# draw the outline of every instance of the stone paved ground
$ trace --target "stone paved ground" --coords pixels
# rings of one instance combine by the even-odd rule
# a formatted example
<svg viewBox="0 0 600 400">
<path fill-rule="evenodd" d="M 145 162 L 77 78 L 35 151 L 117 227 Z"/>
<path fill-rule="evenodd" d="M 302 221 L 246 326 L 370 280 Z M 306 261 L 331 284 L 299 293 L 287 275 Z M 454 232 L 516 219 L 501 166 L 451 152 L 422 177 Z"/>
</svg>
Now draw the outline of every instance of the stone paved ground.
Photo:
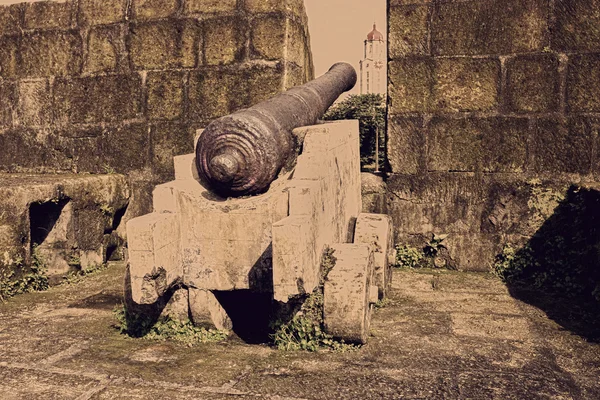
<svg viewBox="0 0 600 400">
<path fill-rule="evenodd" d="M 497 399 L 600 399 L 600 347 L 568 332 L 546 317 L 542 311 L 513 299 L 501 283 L 488 275 L 429 271 L 396 271 L 389 305 L 375 312 L 369 345 L 356 352 L 344 353 L 285 353 L 260 345 L 248 345 L 233 339 L 225 343 L 200 345 L 191 348 L 176 342 L 158 342 L 123 337 L 115 329 L 111 310 L 119 303 L 124 266 L 116 264 L 76 285 L 56 287 L 48 292 L 22 295 L 0 306 L 0 398 L 5 399 L 232 399 L 245 398 L 268 399 L 399 399 L 404 398 Z"/>
</svg>

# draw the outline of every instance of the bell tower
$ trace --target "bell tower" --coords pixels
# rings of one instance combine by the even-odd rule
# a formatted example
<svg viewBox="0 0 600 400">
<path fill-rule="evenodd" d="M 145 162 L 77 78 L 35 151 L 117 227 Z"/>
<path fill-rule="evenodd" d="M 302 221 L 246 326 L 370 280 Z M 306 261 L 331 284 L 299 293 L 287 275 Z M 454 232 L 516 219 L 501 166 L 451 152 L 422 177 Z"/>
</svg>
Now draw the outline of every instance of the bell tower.
<svg viewBox="0 0 600 400">
<path fill-rule="evenodd" d="M 364 42 L 364 54 L 363 58 L 360 62 L 360 94 L 380 94 L 385 95 L 386 91 L 385 81 L 385 69 L 386 47 L 383 34 L 377 30 L 375 22 L 372 31 L 368 33 L 367 38 Z"/>
</svg>

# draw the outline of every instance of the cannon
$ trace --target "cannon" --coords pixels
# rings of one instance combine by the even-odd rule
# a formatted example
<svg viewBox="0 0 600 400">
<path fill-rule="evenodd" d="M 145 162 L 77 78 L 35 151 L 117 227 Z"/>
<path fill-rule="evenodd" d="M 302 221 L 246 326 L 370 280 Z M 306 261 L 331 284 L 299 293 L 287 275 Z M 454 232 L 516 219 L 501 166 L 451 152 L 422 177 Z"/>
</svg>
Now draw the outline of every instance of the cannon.
<svg viewBox="0 0 600 400">
<path fill-rule="evenodd" d="M 385 296 L 390 287 L 393 252 L 391 219 L 387 215 L 363 213 L 362 208 L 358 120 L 321 123 L 317 121 L 341 93 L 352 88 L 356 81 L 356 73 L 349 64 L 336 64 L 324 76 L 250 108 L 216 120 L 198 134 L 196 153 L 174 157 L 175 180 L 155 187 L 153 194 L 153 212 L 127 222 L 129 260 L 125 298 L 142 310 L 169 302 L 163 312 L 191 318 L 194 324 L 210 328 L 236 330 L 237 308 L 248 304 L 242 295 L 257 294 L 284 308 L 316 290 L 323 290 L 324 329 L 335 337 L 351 342 L 363 343 L 367 341 L 372 305 Z M 334 267 L 324 272 L 322 256 L 331 248 L 336 259 Z M 229 294 L 241 295 L 232 302 Z M 256 314 L 257 309 L 245 313 Z"/>
<path fill-rule="evenodd" d="M 353 88 L 357 80 L 356 72 L 349 63 L 337 63 L 325 75 L 304 85 L 293 88 L 281 94 L 254 106 L 220 118 L 209 124 L 197 142 L 196 151 L 196 163 L 200 177 L 204 179 L 212 190 L 224 196 L 244 196 L 263 192 L 277 176 L 284 165 L 290 157 L 294 147 L 292 131 L 296 128 L 315 124 L 342 93 Z"/>
</svg>

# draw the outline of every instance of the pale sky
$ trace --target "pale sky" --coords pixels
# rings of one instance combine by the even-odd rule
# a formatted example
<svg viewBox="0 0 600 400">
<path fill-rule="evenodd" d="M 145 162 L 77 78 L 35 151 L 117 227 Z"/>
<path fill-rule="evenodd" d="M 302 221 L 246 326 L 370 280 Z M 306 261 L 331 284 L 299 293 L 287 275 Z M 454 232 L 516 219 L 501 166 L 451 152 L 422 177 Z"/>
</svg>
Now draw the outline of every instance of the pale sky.
<svg viewBox="0 0 600 400">
<path fill-rule="evenodd" d="M 373 23 L 377 22 L 377 29 L 386 36 L 386 0 L 304 0 L 309 20 L 309 27 L 316 77 L 323 75 L 335 62 L 344 61 L 351 63 L 359 74 L 359 62 L 362 57 L 364 42 L 367 34 L 371 31 Z M 0 0 L 0 4 L 8 4 L 34 0 Z M 358 84 L 351 93 L 358 93 Z"/>
<path fill-rule="evenodd" d="M 387 37 L 386 30 L 387 25 L 386 18 L 386 0 L 304 0 L 308 16 L 312 50 L 315 68 L 315 76 L 319 76 L 326 72 L 335 62 L 344 61 L 351 63 L 359 74 L 359 62 L 362 58 L 364 49 L 364 41 L 367 35 L 372 29 L 373 22 L 377 22 L 377 29 Z M 358 93 L 359 85 L 357 85 L 351 93 Z"/>
</svg>

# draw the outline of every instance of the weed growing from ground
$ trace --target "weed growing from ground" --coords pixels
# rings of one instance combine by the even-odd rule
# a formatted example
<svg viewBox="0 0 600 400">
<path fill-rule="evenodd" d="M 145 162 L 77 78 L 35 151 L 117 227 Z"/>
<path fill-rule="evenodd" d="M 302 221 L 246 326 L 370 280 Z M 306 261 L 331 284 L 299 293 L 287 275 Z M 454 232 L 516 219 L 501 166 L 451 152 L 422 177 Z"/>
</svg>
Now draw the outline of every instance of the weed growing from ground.
<svg viewBox="0 0 600 400">
<path fill-rule="evenodd" d="M 158 321 L 154 322 L 143 316 L 133 316 L 128 314 L 125 306 L 118 306 L 113 311 L 117 323 L 116 327 L 120 333 L 127 335 L 131 337 L 142 338 L 149 340 L 172 340 L 191 345 L 202 343 L 219 342 L 227 339 L 228 335 L 227 331 L 208 329 L 197 327 L 189 320 L 184 322 L 173 319 L 169 317 L 161 317 Z"/>
<path fill-rule="evenodd" d="M 29 268 L 29 272 L 17 278 L 15 272 L 17 270 L 24 270 L 23 259 L 16 259 L 9 267 L 9 272 L 4 274 L 0 275 L 0 301 L 4 301 L 18 294 L 30 292 L 47 290 L 49 286 L 49 282 L 47 274 L 47 267 L 44 260 L 37 247 L 35 245 L 32 250 L 32 260 Z"/>
<path fill-rule="evenodd" d="M 338 351 L 348 351 L 358 349 L 359 346 L 336 340 L 324 331 L 323 303 L 324 301 L 323 292 L 324 282 L 328 274 L 335 265 L 336 260 L 331 249 L 327 249 L 323 255 L 321 267 L 321 278 L 319 286 L 306 298 L 300 309 L 289 322 L 285 323 L 278 321 L 274 323 L 275 333 L 271 336 L 275 345 L 279 350 L 292 351 L 302 350 L 309 351 L 329 350 Z"/>
</svg>

